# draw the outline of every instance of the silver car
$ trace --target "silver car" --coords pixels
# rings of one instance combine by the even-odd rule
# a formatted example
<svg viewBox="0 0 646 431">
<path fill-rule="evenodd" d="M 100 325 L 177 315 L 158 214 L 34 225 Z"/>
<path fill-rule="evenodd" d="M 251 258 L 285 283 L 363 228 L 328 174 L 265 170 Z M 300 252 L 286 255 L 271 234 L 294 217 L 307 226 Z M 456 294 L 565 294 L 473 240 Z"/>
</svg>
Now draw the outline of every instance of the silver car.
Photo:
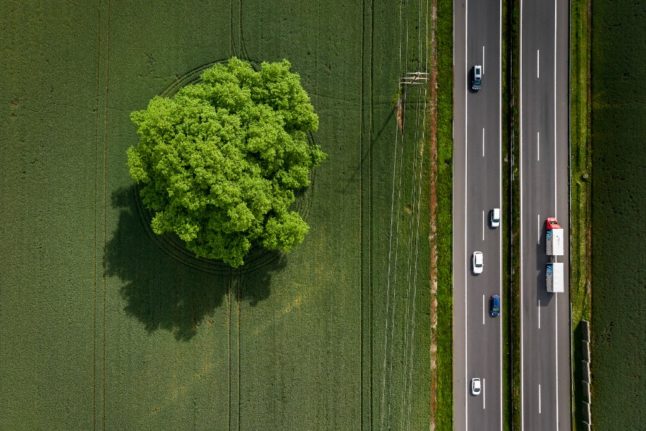
<svg viewBox="0 0 646 431">
<path fill-rule="evenodd" d="M 492 210 L 491 208 L 489 215 L 489 219 L 490 227 L 493 228 L 498 228 L 500 225 L 500 208 L 493 208 Z"/>
<path fill-rule="evenodd" d="M 482 82 L 482 66 L 480 65 L 474 65 L 472 69 L 471 86 L 471 91 L 476 92 L 480 90 Z"/>
</svg>

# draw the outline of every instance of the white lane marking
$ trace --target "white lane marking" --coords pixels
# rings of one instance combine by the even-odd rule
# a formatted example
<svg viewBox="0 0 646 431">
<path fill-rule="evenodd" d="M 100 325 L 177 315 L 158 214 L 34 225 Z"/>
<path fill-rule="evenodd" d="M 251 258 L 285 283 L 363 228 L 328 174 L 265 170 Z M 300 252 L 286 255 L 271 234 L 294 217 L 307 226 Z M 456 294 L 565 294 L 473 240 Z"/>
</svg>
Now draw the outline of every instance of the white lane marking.
<svg viewBox="0 0 646 431">
<path fill-rule="evenodd" d="M 524 330 L 524 324 L 523 299 L 524 295 L 523 290 L 523 254 L 523 236 L 522 232 L 523 222 L 523 170 L 522 166 L 523 154 L 523 0 L 520 0 L 520 67 L 519 100 L 520 134 L 520 144 L 519 153 L 520 161 L 519 172 L 521 189 L 520 198 L 520 224 L 521 228 L 520 243 L 520 301 L 521 305 L 520 309 L 521 343 L 521 383 L 521 431 L 524 431 L 524 398 Z"/>
<path fill-rule="evenodd" d="M 541 225 L 540 214 L 537 214 L 537 244 L 540 244 L 541 234 Z"/>
<path fill-rule="evenodd" d="M 499 204 L 502 210 L 502 146 L 502 87 L 501 83 L 502 71 L 502 53 L 501 49 L 502 43 L 502 0 L 499 0 L 499 58 L 499 82 L 499 123 L 498 127 L 499 149 L 498 159 L 499 165 Z M 500 431 L 503 431 L 503 382 L 502 365 L 503 361 L 502 324 L 502 319 L 498 318 L 499 328 L 499 356 L 498 360 L 499 364 L 499 411 Z M 499 256 L 502 257 L 502 229 L 498 229 L 499 252 Z M 502 287 L 502 258 L 499 258 L 499 276 L 498 285 Z M 503 310 L 502 295 L 500 295 L 500 309 Z"/>
<path fill-rule="evenodd" d="M 541 386 L 539 383 L 538 388 L 538 413 L 541 414 L 542 414 L 541 393 Z"/>
<path fill-rule="evenodd" d="M 537 131 L 537 161 L 540 161 L 540 131 Z"/>
<path fill-rule="evenodd" d="M 485 128 L 483 128 L 482 131 L 482 157 L 485 157 Z"/>
<path fill-rule="evenodd" d="M 484 209 L 482 212 L 482 241 L 484 241 L 485 237 L 485 218 Z"/>
<path fill-rule="evenodd" d="M 485 296 L 483 293 L 482 298 L 482 324 L 485 325 Z"/>
<path fill-rule="evenodd" d="M 556 58 L 557 53 L 556 46 L 556 28 L 558 21 L 558 10 L 556 6 L 557 0 L 554 0 L 554 217 L 558 217 L 557 212 L 557 189 L 556 189 L 558 174 L 556 170 L 556 162 L 558 159 L 556 152 L 556 128 L 557 124 L 556 119 Z M 556 431 L 559 431 L 559 365 L 560 367 L 559 358 L 559 298 L 557 293 L 554 303 L 555 315 L 554 334 L 555 332 L 554 343 L 556 347 L 555 352 L 554 363 L 556 371 L 555 373 L 556 385 Z"/>
<path fill-rule="evenodd" d="M 486 389 L 485 380 L 483 377 L 482 382 L 483 402 L 483 410 L 486 409 Z"/>
<path fill-rule="evenodd" d="M 485 47 L 483 44 L 482 49 L 482 73 L 484 76 L 485 70 Z"/>
<path fill-rule="evenodd" d="M 537 79 L 540 78 L 540 50 L 537 49 Z"/>
<path fill-rule="evenodd" d="M 554 122 L 553 126 L 554 130 L 554 197 L 554 217 L 558 217 L 557 212 L 557 147 L 557 114 L 556 110 L 557 106 L 557 57 L 556 58 L 557 52 L 557 27 L 558 23 L 557 18 L 557 0 L 554 0 L 554 15 L 555 19 L 554 32 L 554 72 L 554 89 L 553 93 L 554 101 Z M 557 430 L 558 428 L 558 409 L 557 411 Z"/>
<path fill-rule="evenodd" d="M 465 110 L 464 114 L 465 118 L 465 139 L 464 143 L 465 171 L 464 196 L 464 248 L 464 256 L 467 256 L 467 223 L 466 216 L 468 213 L 467 189 L 468 173 L 467 141 L 468 135 L 468 102 L 467 91 L 464 92 Z M 468 283 L 467 264 L 464 268 L 465 283 L 464 294 L 464 326 L 465 330 L 464 341 L 465 352 L 464 373 L 464 382 L 468 381 L 467 373 L 468 361 L 468 338 L 467 301 Z M 465 67 L 468 63 L 467 49 L 468 33 L 468 5 L 469 1 L 465 0 L 465 32 L 464 51 Z M 469 396 L 464 396 L 465 429 L 468 429 L 468 406 Z"/>
<path fill-rule="evenodd" d="M 559 360 L 558 347 L 558 334 L 559 330 L 558 325 L 558 294 L 556 294 L 555 303 L 555 369 L 556 391 L 556 430 L 558 431 L 559 427 L 559 368 L 560 364 L 558 358 Z"/>
<path fill-rule="evenodd" d="M 554 0 L 554 84 L 554 168 L 554 209 L 555 217 L 558 217 L 557 212 L 557 126 L 557 102 L 557 38 L 558 15 L 557 6 L 557 0 Z M 555 431 L 559 431 L 559 392 L 558 385 L 559 375 L 558 368 L 560 364 L 558 360 L 558 293 L 555 299 L 555 353 L 555 369 L 556 391 L 555 401 L 556 407 L 555 409 L 556 413 L 555 419 L 556 423 Z"/>
<path fill-rule="evenodd" d="M 538 299 L 537 310 L 538 308 L 538 329 L 541 329 L 541 316 L 541 306 L 540 299 Z"/>
</svg>

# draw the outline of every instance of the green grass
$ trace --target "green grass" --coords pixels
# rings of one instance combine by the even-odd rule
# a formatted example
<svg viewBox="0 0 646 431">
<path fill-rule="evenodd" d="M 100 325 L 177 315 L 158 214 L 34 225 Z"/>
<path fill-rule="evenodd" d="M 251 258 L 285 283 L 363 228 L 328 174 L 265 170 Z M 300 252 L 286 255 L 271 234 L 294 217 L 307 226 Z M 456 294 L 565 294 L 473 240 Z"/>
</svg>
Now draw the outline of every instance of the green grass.
<svg viewBox="0 0 646 431">
<path fill-rule="evenodd" d="M 571 256 L 570 295 L 573 316 L 572 323 L 574 328 L 583 319 L 589 320 L 591 316 L 590 299 L 590 273 L 591 179 L 592 160 L 590 146 L 590 31 L 589 27 L 590 15 L 590 0 L 576 0 L 571 3 L 571 33 L 570 39 L 571 77 L 570 127 L 571 151 Z"/>
<path fill-rule="evenodd" d="M 510 293 L 511 305 L 510 341 L 512 346 L 511 353 L 511 429 L 521 429 L 521 411 L 522 407 L 521 392 L 521 354 L 519 346 L 521 342 L 520 317 L 520 288 L 512 288 Z M 511 255 L 509 262 L 511 266 L 509 274 L 512 286 L 520 286 L 520 255 L 517 251 L 520 247 L 520 180 L 519 163 L 515 162 L 508 177 L 511 182 L 512 191 L 511 196 L 511 208 L 508 214 L 511 225 L 510 237 Z M 511 105 L 507 114 L 510 122 L 510 156 L 512 160 L 520 161 L 520 131 L 519 100 L 520 94 L 519 79 L 513 79 L 509 85 Z M 515 0 L 508 4 L 510 24 L 510 50 L 512 61 L 511 77 L 519 77 L 520 51 L 519 41 L 520 23 L 520 0 Z"/>
<path fill-rule="evenodd" d="M 570 241 L 571 258 L 570 263 L 570 299 L 572 307 L 572 336 L 573 356 L 572 360 L 573 378 L 572 404 L 573 410 L 573 429 L 579 429 L 583 423 L 581 404 L 583 400 L 582 373 L 582 336 L 579 326 L 580 320 L 591 320 L 591 291 L 590 287 L 591 241 L 591 176 L 592 161 L 590 145 L 590 0 L 576 0 L 571 2 L 570 13 L 570 139 L 571 200 L 570 217 L 571 234 Z"/>
<path fill-rule="evenodd" d="M 605 0 L 595 0 L 593 4 L 592 27 L 592 191 L 592 279 L 593 293 L 592 316 L 592 409 L 592 418 L 595 429 L 641 429 L 646 419 L 646 398 L 642 383 L 646 377 L 646 333 L 644 329 L 646 325 L 645 255 L 646 225 L 643 220 L 646 209 L 646 152 L 643 145 L 646 140 L 646 88 L 643 84 L 642 72 L 646 67 L 646 28 L 643 24 L 646 17 L 646 3 L 618 3 Z"/>
<path fill-rule="evenodd" d="M 161 2 L 132 6 L 100 1 L 73 5 L 8 2 L 0 17 L 2 44 L 0 134 L 3 156 L 0 250 L 3 260 L 0 272 L 0 429 L 244 429 L 425 429 L 430 419 L 428 184 L 430 176 L 425 134 L 425 93 L 420 86 L 407 92 L 405 131 L 397 136 L 393 102 L 401 73 L 423 69 L 417 52 L 426 52 L 424 33 L 417 33 L 420 2 L 408 2 L 401 15 L 397 6 L 340 1 L 313 3 L 257 0 L 239 3 Z M 231 274 L 195 262 L 150 236 L 138 211 L 125 161 L 125 149 L 137 140 L 128 115 L 192 69 L 234 55 L 257 61 L 289 58 L 311 96 L 322 123 L 314 138 L 330 156 L 316 174 L 304 206 L 311 233 L 291 255 Z M 450 169 L 450 155 L 444 154 L 444 169 Z"/>
<path fill-rule="evenodd" d="M 452 132 L 453 108 L 453 68 L 452 64 L 453 20 L 453 2 L 449 0 L 437 0 L 437 27 L 436 31 L 437 45 L 438 88 L 437 115 L 438 119 L 437 128 L 437 216 L 436 220 L 437 274 L 437 326 L 435 339 L 437 340 L 437 369 L 435 425 L 438 430 L 451 430 L 453 420 L 452 335 L 452 300 L 453 296 L 452 279 L 452 166 L 453 145 Z"/>
</svg>

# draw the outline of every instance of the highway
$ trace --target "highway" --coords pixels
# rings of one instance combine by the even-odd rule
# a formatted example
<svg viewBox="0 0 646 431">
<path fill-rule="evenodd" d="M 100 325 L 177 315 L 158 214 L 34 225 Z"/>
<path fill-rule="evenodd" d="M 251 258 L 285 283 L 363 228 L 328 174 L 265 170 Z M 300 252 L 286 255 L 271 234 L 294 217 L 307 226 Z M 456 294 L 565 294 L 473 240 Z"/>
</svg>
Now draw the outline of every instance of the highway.
<svg viewBox="0 0 646 431">
<path fill-rule="evenodd" d="M 501 155 L 501 0 L 463 1 L 454 2 L 454 110 L 453 205 L 453 288 L 454 307 L 453 316 L 454 363 L 453 376 L 454 408 L 454 430 L 502 430 L 502 319 L 489 317 L 489 297 L 494 294 L 501 295 L 502 242 L 501 229 L 507 221 L 503 219 L 501 228 L 491 229 L 488 225 L 488 212 L 495 207 L 502 208 Z M 483 68 L 482 89 L 476 93 L 468 91 L 470 68 L 479 63 Z M 471 255 L 475 249 L 484 253 L 484 272 L 478 276 L 471 273 Z M 470 380 L 478 376 L 482 382 L 482 393 L 477 396 L 470 395 Z M 504 314 L 506 305 L 503 300 L 501 308 Z"/>
<path fill-rule="evenodd" d="M 520 290 L 520 338 L 521 374 L 521 421 L 523 430 L 571 430 L 570 390 L 569 274 L 568 142 L 568 1 L 520 0 L 520 65 L 519 88 L 520 141 L 519 160 L 520 183 L 515 192 L 520 191 L 520 286 L 512 287 Z M 504 208 L 510 202 L 503 201 L 501 191 L 501 89 L 500 82 L 501 10 L 500 0 L 454 0 L 454 114 L 453 203 L 453 353 L 454 430 L 502 430 L 502 320 L 487 316 L 489 295 L 501 292 L 501 230 L 487 227 L 487 212 L 494 207 Z M 564 229 L 566 254 L 558 259 L 565 264 L 566 293 L 550 294 L 545 286 L 545 218 L 555 215 Z M 483 87 L 477 94 L 469 91 L 469 70 L 475 63 L 483 66 Z M 484 272 L 480 275 L 471 274 L 471 254 L 475 249 L 484 252 Z M 483 390 L 479 396 L 470 395 L 470 382 L 473 377 L 482 378 Z M 502 313 L 508 312 L 503 301 Z"/>
<path fill-rule="evenodd" d="M 521 283 L 520 289 L 521 307 L 521 418 L 523 430 L 545 430 L 554 431 L 571 429 L 570 396 L 570 334 L 569 330 L 568 247 L 568 189 L 569 185 L 568 166 L 568 1 L 521 0 L 520 36 L 520 167 L 521 235 L 520 239 Z M 566 254 L 558 260 L 565 263 L 565 293 L 547 293 L 545 285 L 545 217 L 556 216 L 564 229 Z"/>
</svg>

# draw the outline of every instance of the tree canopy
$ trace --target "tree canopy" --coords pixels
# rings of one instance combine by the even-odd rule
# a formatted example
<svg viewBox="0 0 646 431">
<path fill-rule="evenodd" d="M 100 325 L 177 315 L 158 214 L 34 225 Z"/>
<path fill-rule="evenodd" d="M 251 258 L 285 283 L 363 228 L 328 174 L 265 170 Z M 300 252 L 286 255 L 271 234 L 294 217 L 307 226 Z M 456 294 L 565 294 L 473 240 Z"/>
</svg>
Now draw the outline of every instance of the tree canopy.
<svg viewBox="0 0 646 431">
<path fill-rule="evenodd" d="M 175 233 L 185 242 L 186 247 L 198 256 L 223 261 L 234 267 L 241 266 L 249 250 L 255 246 L 286 252 L 303 241 L 309 227 L 297 212 L 290 209 L 296 198 L 296 193 L 309 186 L 311 170 L 323 161 L 327 155 L 318 147 L 308 141 L 308 133 L 318 130 L 318 118 L 297 74 L 290 71 L 292 65 L 286 60 L 274 63 L 263 63 L 257 71 L 247 62 L 232 57 L 226 64 L 217 64 L 203 72 L 199 82 L 183 87 L 172 97 L 153 97 L 145 110 L 131 112 L 131 119 L 136 126 L 139 139 L 138 145 L 130 147 L 127 152 L 130 175 L 140 187 L 140 196 L 145 206 L 153 212 L 151 227 L 156 234 Z"/>
</svg>

